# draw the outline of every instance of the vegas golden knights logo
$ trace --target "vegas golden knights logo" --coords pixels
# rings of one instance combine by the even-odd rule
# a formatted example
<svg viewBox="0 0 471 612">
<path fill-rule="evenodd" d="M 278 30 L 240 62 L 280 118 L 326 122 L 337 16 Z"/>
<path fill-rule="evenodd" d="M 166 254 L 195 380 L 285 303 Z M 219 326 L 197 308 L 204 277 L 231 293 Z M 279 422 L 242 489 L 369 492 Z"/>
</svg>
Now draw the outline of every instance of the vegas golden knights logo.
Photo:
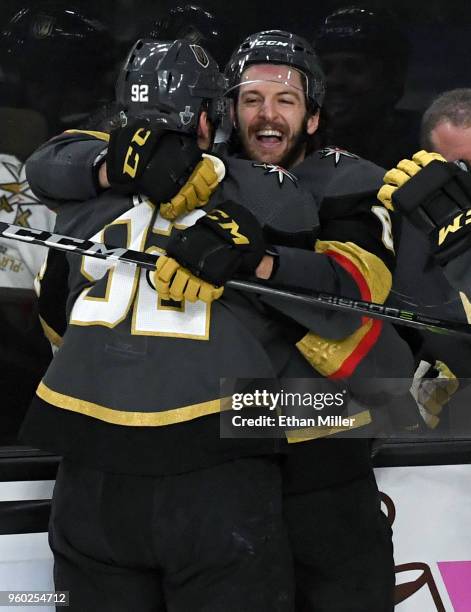
<svg viewBox="0 0 471 612">
<path fill-rule="evenodd" d="M 131 143 L 128 148 L 124 162 L 122 173 L 131 176 L 131 178 L 135 178 L 139 163 L 140 156 L 133 146 L 133 142 L 138 147 L 143 147 L 152 132 L 143 128 L 138 128 L 131 139 Z"/>
<path fill-rule="evenodd" d="M 31 30 L 33 36 L 37 39 L 43 39 L 49 37 L 52 33 L 54 28 L 55 22 L 55 18 L 49 15 L 41 14 L 35 21 L 32 25 Z"/>
<path fill-rule="evenodd" d="M 190 47 L 197 61 L 203 68 L 207 68 L 209 64 L 209 59 L 206 53 L 202 47 L 198 45 L 194 44 L 193 43 Z"/>
</svg>

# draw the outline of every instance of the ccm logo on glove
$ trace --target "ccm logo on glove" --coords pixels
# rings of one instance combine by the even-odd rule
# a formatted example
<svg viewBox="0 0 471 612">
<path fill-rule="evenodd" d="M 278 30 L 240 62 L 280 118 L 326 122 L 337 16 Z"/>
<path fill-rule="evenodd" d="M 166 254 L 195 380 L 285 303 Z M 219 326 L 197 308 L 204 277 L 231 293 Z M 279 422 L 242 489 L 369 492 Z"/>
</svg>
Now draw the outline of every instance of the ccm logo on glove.
<svg viewBox="0 0 471 612">
<path fill-rule="evenodd" d="M 138 147 L 143 147 L 151 134 L 151 130 L 146 130 L 142 127 L 137 129 L 132 138 L 125 157 L 122 173 L 127 174 L 134 179 L 136 175 L 140 157 L 138 152 L 134 150 L 133 145 L 134 142 Z M 133 155 L 133 163 L 131 166 L 130 159 Z"/>
<path fill-rule="evenodd" d="M 451 223 L 447 225 L 440 228 L 438 236 L 438 246 L 440 246 L 444 243 L 447 238 L 449 234 L 453 234 L 464 228 L 464 226 L 471 224 L 471 209 L 469 209 L 463 213 L 461 213 L 454 218 Z"/>
<path fill-rule="evenodd" d="M 222 286 L 238 272 L 253 273 L 265 253 L 265 242 L 262 228 L 254 215 L 246 208 L 232 201 L 225 201 L 215 209 L 200 217 L 194 225 L 183 230 L 173 232 L 166 246 L 167 255 L 178 262 L 195 276 L 202 279 L 215 286 Z"/>
<path fill-rule="evenodd" d="M 207 215 L 208 218 L 215 221 L 223 230 L 227 230 L 229 233 L 228 241 L 232 240 L 236 245 L 246 245 L 250 244 L 249 239 L 244 235 L 239 233 L 239 225 L 232 219 L 228 222 L 225 220 L 230 219 L 229 215 L 222 210 L 215 209 Z"/>
</svg>

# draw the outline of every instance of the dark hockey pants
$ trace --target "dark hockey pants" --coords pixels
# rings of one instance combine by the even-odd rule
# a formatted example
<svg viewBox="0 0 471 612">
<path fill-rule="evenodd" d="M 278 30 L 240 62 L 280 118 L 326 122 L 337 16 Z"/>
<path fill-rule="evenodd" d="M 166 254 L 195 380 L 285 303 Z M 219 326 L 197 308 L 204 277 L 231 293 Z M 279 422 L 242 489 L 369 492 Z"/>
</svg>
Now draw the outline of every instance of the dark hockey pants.
<svg viewBox="0 0 471 612">
<path fill-rule="evenodd" d="M 289 546 L 282 520 L 280 470 L 275 461 L 265 458 L 249 458 L 225 463 L 211 468 L 175 476 L 149 477 L 110 474 L 81 467 L 65 461 L 60 466 L 54 493 L 50 529 L 50 544 L 54 554 L 55 589 L 70 592 L 70 612 L 292 612 L 294 605 L 294 581 Z"/>
<path fill-rule="evenodd" d="M 313 491 L 287 495 L 284 500 L 285 518 L 294 557 L 296 580 L 296 612 L 391 612 L 394 608 L 393 600 L 394 584 L 394 567 L 391 530 L 386 517 L 381 511 L 379 495 L 373 473 L 366 478 L 361 478 L 345 484 Z"/>
</svg>

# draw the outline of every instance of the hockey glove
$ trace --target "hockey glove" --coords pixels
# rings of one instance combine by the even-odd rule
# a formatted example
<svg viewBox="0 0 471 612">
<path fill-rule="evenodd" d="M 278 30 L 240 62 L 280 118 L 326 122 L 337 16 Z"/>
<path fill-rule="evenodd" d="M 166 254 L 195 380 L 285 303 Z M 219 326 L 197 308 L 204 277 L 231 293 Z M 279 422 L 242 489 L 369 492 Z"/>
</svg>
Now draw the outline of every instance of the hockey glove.
<svg viewBox="0 0 471 612">
<path fill-rule="evenodd" d="M 412 160 L 404 159 L 399 162 L 396 167 L 386 173 L 383 179 L 385 184 L 381 188 L 378 193 L 378 199 L 382 202 L 384 206 L 390 210 L 394 210 L 393 199 L 393 194 L 408 181 L 426 166 L 430 163 L 435 160 L 447 162 L 442 156 L 436 153 L 429 153 L 422 150 L 413 155 Z"/>
<path fill-rule="evenodd" d="M 154 283 L 161 299 L 180 301 L 184 299 L 193 302 L 199 299 L 206 303 L 210 303 L 218 298 L 223 294 L 224 287 L 215 287 L 203 280 L 196 277 L 174 260 L 165 256 L 160 256 L 157 262 L 156 271 L 154 274 Z"/>
<path fill-rule="evenodd" d="M 151 127 L 149 121 L 140 119 L 111 131 L 107 157 L 107 172 L 109 183 L 114 190 L 125 194 L 142 193 L 147 196 L 155 203 L 167 202 L 175 196 L 188 179 L 201 158 L 201 151 L 198 147 L 195 138 L 159 128 Z"/>
<path fill-rule="evenodd" d="M 459 388 L 459 381 L 454 374 L 445 363 L 437 360 L 434 365 L 422 359 L 415 373 L 410 392 L 417 404 L 421 416 L 428 427 L 433 429 L 438 425 L 442 410 Z"/>
<path fill-rule="evenodd" d="M 174 197 L 167 203 L 160 204 L 160 213 L 163 218 L 170 220 L 174 220 L 179 216 L 188 212 L 194 209 L 205 205 L 225 175 L 225 167 L 223 161 L 213 155 L 203 154 L 203 159 L 199 162 L 186 183 Z"/>
<path fill-rule="evenodd" d="M 402 211 L 418 229 L 427 234 L 431 242 L 433 254 L 440 265 L 444 265 L 452 258 L 468 249 L 471 242 L 471 176 L 459 163 L 443 163 L 445 160 L 436 154 L 428 154 L 422 151 L 413 156 L 413 161 L 403 160 L 396 169 L 388 172 L 384 178 L 388 185 L 383 186 L 378 194 L 378 198 L 387 206 L 392 205 Z"/>
<path fill-rule="evenodd" d="M 231 201 L 225 201 L 215 209 L 200 217 L 194 225 L 179 232 L 173 232 L 166 246 L 167 255 L 175 259 L 197 277 L 217 286 L 221 286 L 235 274 L 236 270 L 252 274 L 265 253 L 265 245 L 262 229 L 254 215 L 247 209 Z"/>
</svg>

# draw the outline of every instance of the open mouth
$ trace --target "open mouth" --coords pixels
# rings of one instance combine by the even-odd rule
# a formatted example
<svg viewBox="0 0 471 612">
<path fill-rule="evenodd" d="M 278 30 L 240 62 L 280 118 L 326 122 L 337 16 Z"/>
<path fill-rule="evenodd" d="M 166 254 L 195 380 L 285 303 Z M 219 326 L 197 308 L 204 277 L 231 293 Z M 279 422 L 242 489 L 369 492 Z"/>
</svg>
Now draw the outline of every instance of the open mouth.
<svg viewBox="0 0 471 612">
<path fill-rule="evenodd" d="M 255 137 L 258 143 L 259 143 L 263 146 L 270 147 L 276 146 L 283 141 L 283 134 L 280 130 L 266 129 L 255 131 Z"/>
</svg>

